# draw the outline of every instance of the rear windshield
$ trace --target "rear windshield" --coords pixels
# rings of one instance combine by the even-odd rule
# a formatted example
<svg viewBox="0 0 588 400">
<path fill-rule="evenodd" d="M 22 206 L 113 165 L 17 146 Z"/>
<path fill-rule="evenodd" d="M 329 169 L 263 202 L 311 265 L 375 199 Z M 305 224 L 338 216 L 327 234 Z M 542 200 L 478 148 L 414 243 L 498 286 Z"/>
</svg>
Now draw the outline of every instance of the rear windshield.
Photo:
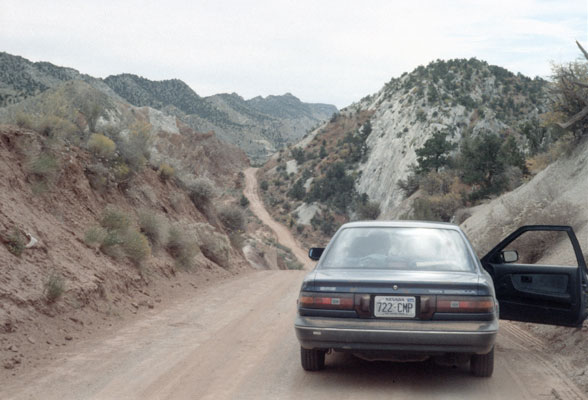
<svg viewBox="0 0 588 400">
<path fill-rule="evenodd" d="M 321 263 L 321 268 L 388 269 L 420 270 L 433 271 L 474 271 L 474 265 L 463 238 L 457 231 L 448 229 L 425 228 L 389 227 L 356 227 L 342 230 L 336 237 Z"/>
</svg>

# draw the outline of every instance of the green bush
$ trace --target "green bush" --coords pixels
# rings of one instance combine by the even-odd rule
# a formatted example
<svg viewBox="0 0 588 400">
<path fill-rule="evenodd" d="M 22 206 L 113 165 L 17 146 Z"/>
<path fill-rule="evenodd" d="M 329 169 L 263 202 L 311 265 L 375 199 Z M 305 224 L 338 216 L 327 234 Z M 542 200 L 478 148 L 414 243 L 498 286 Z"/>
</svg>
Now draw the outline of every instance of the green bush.
<svg viewBox="0 0 588 400">
<path fill-rule="evenodd" d="M 243 194 L 241 197 L 239 202 L 242 207 L 247 207 L 249 204 L 250 203 L 247 197 Z"/>
<path fill-rule="evenodd" d="M 260 187 L 263 191 L 264 191 L 268 190 L 269 184 L 268 186 L 268 182 L 264 180 L 264 181 L 261 182 Z"/>
<path fill-rule="evenodd" d="M 96 156 L 103 159 L 109 159 L 113 157 L 116 150 L 116 146 L 114 142 L 109 138 L 101 134 L 96 133 L 91 135 L 89 139 L 87 144 L 88 150 Z"/>
</svg>

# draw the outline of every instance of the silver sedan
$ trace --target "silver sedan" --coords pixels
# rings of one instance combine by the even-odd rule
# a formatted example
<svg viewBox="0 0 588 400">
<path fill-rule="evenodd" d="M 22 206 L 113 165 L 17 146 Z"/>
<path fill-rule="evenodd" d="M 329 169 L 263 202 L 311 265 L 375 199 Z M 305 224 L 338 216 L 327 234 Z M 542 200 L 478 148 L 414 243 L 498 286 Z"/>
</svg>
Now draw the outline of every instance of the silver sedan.
<svg viewBox="0 0 588 400">
<path fill-rule="evenodd" d="M 395 360 L 402 361 L 423 360 L 429 357 L 445 358 L 453 362 L 469 362 L 473 375 L 487 377 L 492 375 L 494 362 L 494 344 L 499 325 L 499 300 L 495 288 L 495 279 L 508 285 L 501 285 L 509 319 L 578 326 L 586 316 L 586 296 L 581 287 L 586 281 L 586 266 L 583 258 L 578 260 L 578 267 L 553 271 L 516 264 L 518 252 L 506 249 L 508 244 L 529 230 L 537 230 L 536 226 L 524 227 L 502 242 L 480 261 L 462 230 L 454 224 L 404 221 L 400 222 L 365 222 L 344 224 L 337 232 L 326 249 L 312 248 L 308 255 L 319 263 L 304 279 L 298 301 L 298 313 L 295 323 L 296 334 L 301 346 L 301 360 L 303 368 L 310 371 L 324 369 L 325 355 L 331 351 L 345 351 L 370 360 Z M 571 284 L 565 289 L 571 293 L 558 293 L 558 301 L 568 295 L 568 304 L 547 304 L 551 292 L 541 297 L 542 286 L 514 287 L 521 274 L 530 277 L 537 275 L 544 279 L 564 279 Z M 579 246 L 570 227 L 541 226 L 545 230 L 558 230 L 568 234 L 574 246 Z M 553 307 L 576 311 L 566 314 L 553 314 Z M 539 294 L 540 300 L 529 300 L 529 293 Z"/>
</svg>

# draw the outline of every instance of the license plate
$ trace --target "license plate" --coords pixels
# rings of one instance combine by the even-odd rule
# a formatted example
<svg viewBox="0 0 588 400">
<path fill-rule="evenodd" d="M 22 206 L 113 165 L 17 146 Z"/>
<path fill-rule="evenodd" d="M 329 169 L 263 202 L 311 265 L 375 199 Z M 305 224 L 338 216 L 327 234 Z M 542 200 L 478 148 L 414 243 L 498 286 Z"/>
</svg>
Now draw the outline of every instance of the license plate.
<svg viewBox="0 0 588 400">
<path fill-rule="evenodd" d="M 376 296 L 374 303 L 374 316 L 379 317 L 413 318 L 416 316 L 416 297 L 396 296 Z"/>
</svg>

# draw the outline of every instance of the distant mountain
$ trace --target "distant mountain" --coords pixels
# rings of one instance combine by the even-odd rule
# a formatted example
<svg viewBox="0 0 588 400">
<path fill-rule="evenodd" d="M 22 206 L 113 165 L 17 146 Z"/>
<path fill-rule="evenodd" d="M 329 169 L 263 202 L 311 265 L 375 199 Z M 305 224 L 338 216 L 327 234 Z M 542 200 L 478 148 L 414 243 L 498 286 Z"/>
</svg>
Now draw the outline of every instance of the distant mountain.
<svg viewBox="0 0 588 400">
<path fill-rule="evenodd" d="M 220 94 L 203 98 L 182 81 L 177 79 L 158 81 L 154 81 L 132 74 L 122 74 L 100 79 L 83 74 L 74 69 L 61 67 L 45 62 L 32 62 L 24 58 L 2 52 L 0 56 L 0 107 L 17 103 L 29 97 L 37 95 L 66 81 L 75 80 L 82 80 L 116 100 L 123 100 L 137 107 L 147 106 L 164 111 L 179 118 L 193 129 L 200 132 L 213 131 L 223 140 L 235 144 L 243 149 L 254 162 L 263 161 L 278 149 L 301 138 L 311 129 L 337 112 L 337 108 L 333 105 L 304 103 L 289 93 L 282 96 L 257 97 L 250 100 L 245 100 L 237 94 Z"/>
<path fill-rule="evenodd" d="M 174 79 L 161 81 L 153 81 L 131 74 L 120 74 L 106 77 L 104 81 L 108 86 L 129 103 L 139 107 L 146 106 L 158 109 L 163 109 L 167 107 L 175 108 L 186 114 L 194 114 L 206 119 L 213 121 L 223 121 L 227 119 L 227 115 L 221 112 L 208 102 L 201 97 L 182 81 L 178 79 Z"/>
<path fill-rule="evenodd" d="M 81 74 L 75 69 L 57 66 L 47 62 L 32 62 L 22 57 L 8 54 L 4 52 L 0 52 L 0 107 L 4 107 L 8 105 L 17 103 L 29 97 L 34 96 L 57 86 L 66 81 L 75 80 L 81 80 L 86 82 L 109 95 L 118 99 L 120 98 L 100 79 L 94 78 L 88 75 Z"/>
</svg>

